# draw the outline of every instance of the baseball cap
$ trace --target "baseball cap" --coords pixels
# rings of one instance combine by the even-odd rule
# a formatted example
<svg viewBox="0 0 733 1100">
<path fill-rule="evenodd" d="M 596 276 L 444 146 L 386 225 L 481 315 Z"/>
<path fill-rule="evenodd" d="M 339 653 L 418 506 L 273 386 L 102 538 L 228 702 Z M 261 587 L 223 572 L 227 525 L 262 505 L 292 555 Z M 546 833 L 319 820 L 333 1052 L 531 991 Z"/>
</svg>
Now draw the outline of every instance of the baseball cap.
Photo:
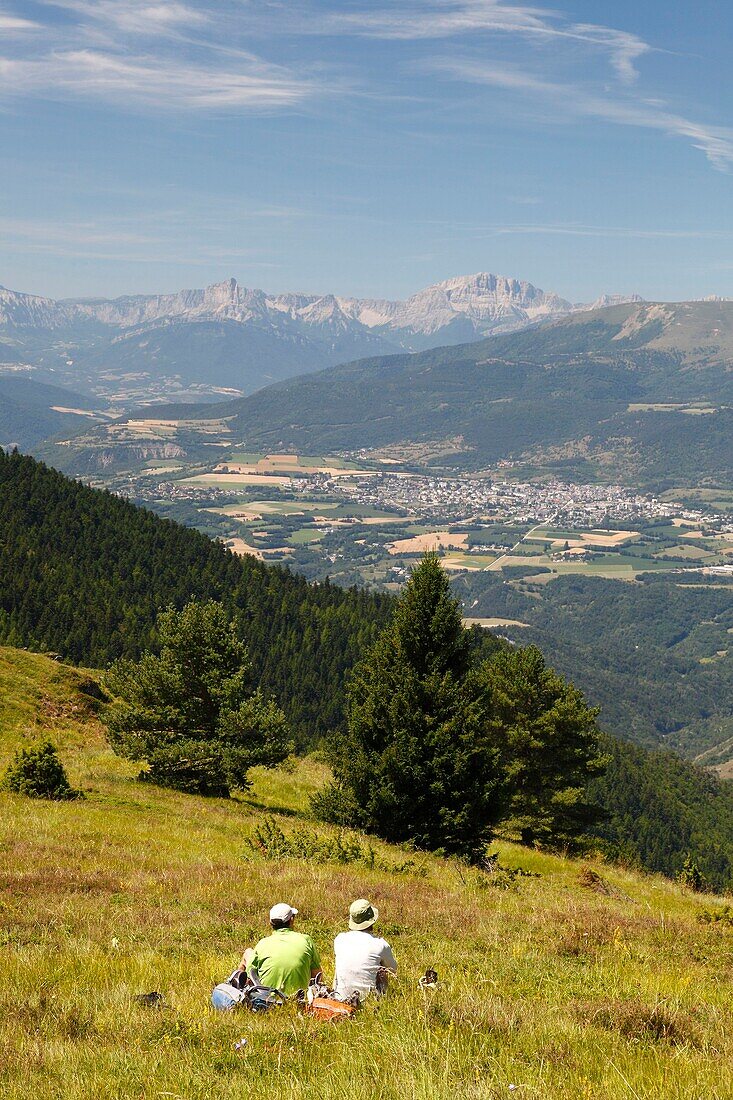
<svg viewBox="0 0 733 1100">
<path fill-rule="evenodd" d="M 349 911 L 349 928 L 352 930 L 364 930 L 370 927 L 377 921 L 379 914 L 378 909 L 374 906 L 366 899 L 357 899 L 351 905 Z"/>
<path fill-rule="evenodd" d="M 270 921 L 279 921 L 286 922 L 298 914 L 298 910 L 285 903 L 278 903 L 271 908 L 269 914 Z"/>
</svg>

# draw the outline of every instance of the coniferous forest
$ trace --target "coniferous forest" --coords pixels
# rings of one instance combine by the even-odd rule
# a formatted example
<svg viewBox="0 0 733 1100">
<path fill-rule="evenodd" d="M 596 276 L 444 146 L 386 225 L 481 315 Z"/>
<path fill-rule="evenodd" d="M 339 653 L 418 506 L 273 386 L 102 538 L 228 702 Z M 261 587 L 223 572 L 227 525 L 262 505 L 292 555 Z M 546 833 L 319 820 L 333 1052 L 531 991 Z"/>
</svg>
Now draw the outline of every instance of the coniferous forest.
<svg viewBox="0 0 733 1100">
<path fill-rule="evenodd" d="M 286 570 L 238 557 L 201 534 L 155 516 L 108 493 L 86 487 L 23 455 L 0 453 L 0 643 L 58 653 L 65 661 L 102 669 L 120 657 L 136 658 L 156 645 L 156 617 L 169 606 L 181 609 L 190 599 L 219 601 L 233 618 L 249 651 L 255 680 L 282 705 L 300 750 L 313 747 L 344 726 L 346 678 L 389 620 L 394 601 L 390 596 L 309 583 Z M 598 844 L 611 856 L 670 874 L 678 873 L 689 856 L 712 885 L 723 888 L 733 883 L 733 784 L 722 782 L 668 753 L 652 753 L 609 738 L 607 774 L 591 781 L 592 798 L 606 810 L 605 820 L 594 828 Z M 474 643 L 483 656 L 502 647 L 489 634 Z"/>
<path fill-rule="evenodd" d="M 172 605 L 180 609 L 191 598 L 220 601 L 237 621 L 251 656 L 254 674 L 265 691 L 274 694 L 282 703 L 301 746 L 313 743 L 341 721 L 344 676 L 387 619 L 390 598 L 328 585 L 312 585 L 285 569 L 263 565 L 250 558 L 240 558 L 205 536 L 132 505 L 111 494 L 90 489 L 25 456 L 0 454 L 0 641 L 55 652 L 71 662 L 101 668 L 120 657 L 137 657 L 155 642 L 155 622 L 158 611 Z"/>
</svg>

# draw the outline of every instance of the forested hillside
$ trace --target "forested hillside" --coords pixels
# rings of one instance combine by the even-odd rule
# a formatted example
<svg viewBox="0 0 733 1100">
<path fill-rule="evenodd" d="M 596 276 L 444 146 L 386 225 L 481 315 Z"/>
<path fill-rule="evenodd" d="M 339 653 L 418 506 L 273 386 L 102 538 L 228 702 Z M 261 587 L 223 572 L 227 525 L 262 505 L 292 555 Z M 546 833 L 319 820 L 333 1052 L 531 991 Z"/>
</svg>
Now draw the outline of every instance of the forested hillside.
<svg viewBox="0 0 733 1100">
<path fill-rule="evenodd" d="M 454 582 L 454 590 L 474 616 L 498 616 L 522 623 L 522 627 L 504 628 L 515 641 L 537 644 L 561 672 L 579 685 L 602 709 L 605 728 L 616 736 L 652 748 L 661 744 L 692 758 L 733 737 L 733 585 L 703 587 L 679 584 L 679 576 L 646 575 L 640 583 L 630 584 L 594 577 L 568 576 L 556 578 L 549 584 L 504 580 L 496 573 L 478 572 L 463 575 Z"/>
<path fill-rule="evenodd" d="M 181 606 L 191 598 L 220 600 L 236 617 L 250 649 L 255 674 L 265 688 L 281 700 L 301 744 L 316 740 L 341 721 L 343 677 L 386 620 L 390 598 L 326 585 L 313 586 L 293 573 L 237 556 L 205 536 L 136 507 L 110 494 L 90 489 L 25 456 L 0 454 L 0 640 L 16 645 L 27 645 L 56 652 L 74 662 L 101 668 L 119 656 L 136 656 L 153 643 L 156 612 L 169 605 Z"/>
<path fill-rule="evenodd" d="M 32 447 L 44 440 L 64 432 L 72 433 L 90 424 L 90 418 L 83 413 L 94 408 L 94 402 L 89 398 L 64 388 L 13 375 L 0 375 L 0 446 L 15 445 L 26 448 Z M 79 411 L 58 411 L 62 409 Z"/>
<path fill-rule="evenodd" d="M 610 759 L 605 775 L 591 783 L 590 794 L 606 809 L 607 817 L 593 831 L 602 840 L 604 849 L 609 857 L 668 874 L 678 874 L 689 855 L 708 882 L 720 890 L 733 888 L 733 781 L 722 781 L 669 752 L 645 750 L 609 737 L 605 743 Z"/>
<path fill-rule="evenodd" d="M 650 485 L 679 482 L 695 484 L 704 476 L 729 480 L 733 475 L 733 384 L 728 366 L 733 344 L 733 303 L 688 303 L 679 305 L 628 305 L 584 314 L 517 333 L 420 353 L 364 360 L 273 385 L 247 398 L 216 407 L 209 415 L 232 416 L 231 425 L 249 450 L 300 450 L 310 453 L 379 448 L 408 441 L 453 441 L 451 463 L 473 470 L 507 458 L 532 470 L 550 470 L 587 481 L 603 479 Z"/>
</svg>

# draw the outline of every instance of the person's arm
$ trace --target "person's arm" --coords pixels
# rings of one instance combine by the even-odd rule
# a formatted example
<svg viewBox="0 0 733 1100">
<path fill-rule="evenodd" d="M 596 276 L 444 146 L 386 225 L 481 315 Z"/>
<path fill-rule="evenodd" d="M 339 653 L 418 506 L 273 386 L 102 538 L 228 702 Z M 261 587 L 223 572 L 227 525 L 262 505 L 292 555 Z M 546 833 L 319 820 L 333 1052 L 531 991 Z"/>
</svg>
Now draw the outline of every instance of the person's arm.
<svg viewBox="0 0 733 1100">
<path fill-rule="evenodd" d="M 253 961 L 255 957 L 255 951 L 251 948 L 246 948 L 242 956 L 238 969 L 240 973 L 246 973 L 253 964 Z"/>
<path fill-rule="evenodd" d="M 396 974 L 398 968 L 396 960 L 389 944 L 385 940 L 381 955 L 381 965 Z"/>
<path fill-rule="evenodd" d="M 321 964 L 319 954 L 314 942 L 311 939 L 311 978 L 318 977 L 322 972 Z"/>
</svg>

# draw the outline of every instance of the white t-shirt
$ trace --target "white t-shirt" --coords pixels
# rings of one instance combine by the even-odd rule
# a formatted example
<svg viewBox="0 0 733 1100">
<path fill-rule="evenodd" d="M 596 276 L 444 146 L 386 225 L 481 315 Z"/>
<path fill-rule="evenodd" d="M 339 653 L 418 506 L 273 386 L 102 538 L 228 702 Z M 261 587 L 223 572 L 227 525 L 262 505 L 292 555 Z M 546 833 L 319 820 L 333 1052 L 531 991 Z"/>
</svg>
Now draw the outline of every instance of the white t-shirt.
<svg viewBox="0 0 733 1100">
<path fill-rule="evenodd" d="M 335 964 L 335 985 L 339 997 L 345 999 L 358 992 L 361 999 L 376 988 L 377 971 L 383 966 L 396 972 L 397 964 L 388 942 L 369 931 L 349 931 L 339 933 L 334 942 Z"/>
</svg>

